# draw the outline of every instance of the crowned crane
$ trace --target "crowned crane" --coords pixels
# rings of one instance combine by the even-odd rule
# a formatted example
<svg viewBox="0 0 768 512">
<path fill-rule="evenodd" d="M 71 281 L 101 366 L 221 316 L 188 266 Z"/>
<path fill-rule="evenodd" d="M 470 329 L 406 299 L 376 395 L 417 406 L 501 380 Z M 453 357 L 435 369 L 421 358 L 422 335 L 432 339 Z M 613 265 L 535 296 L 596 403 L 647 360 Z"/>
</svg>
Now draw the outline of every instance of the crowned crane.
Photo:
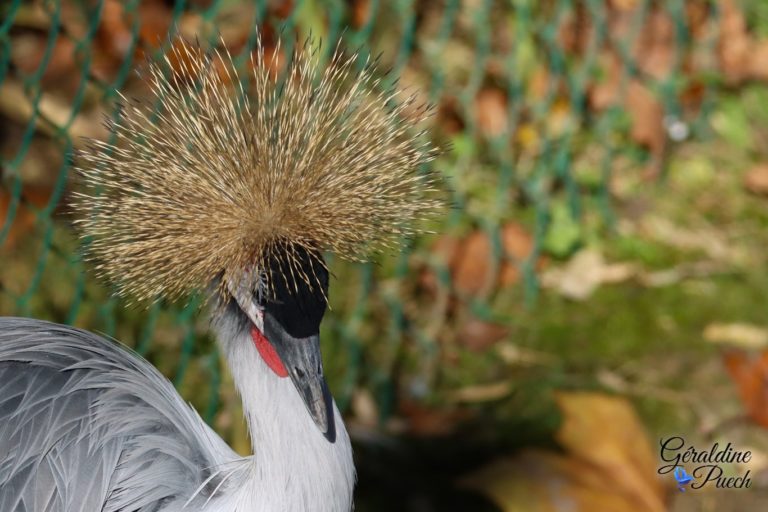
<svg viewBox="0 0 768 512">
<path fill-rule="evenodd" d="M 196 292 L 207 293 L 212 326 L 242 401 L 254 454 L 240 457 L 185 403 L 168 380 L 135 352 L 97 335 L 67 326 L 23 318 L 0 318 L 0 512 L 132 512 L 136 511 L 345 512 L 352 509 L 355 473 L 349 436 L 327 385 L 320 353 L 319 327 L 327 306 L 329 272 L 322 256 L 329 252 L 357 262 L 422 230 L 415 221 L 436 210 L 440 202 L 425 191 L 434 189 L 435 178 L 422 169 L 437 154 L 433 145 L 411 129 L 429 114 L 412 96 L 395 103 L 396 87 L 383 87 L 374 62 L 345 54 L 338 46 L 327 64 L 321 64 L 316 43 L 297 44 L 281 74 L 259 41 L 247 74 L 240 73 L 227 51 L 201 52 L 199 45 L 176 41 L 166 57 L 151 62 L 144 74 L 152 102 L 122 101 L 121 115 L 109 123 L 111 142 L 92 141 L 76 165 L 84 189 L 72 200 L 89 258 L 99 275 L 112 282 L 117 294 L 135 301 L 178 300 Z"/>
</svg>

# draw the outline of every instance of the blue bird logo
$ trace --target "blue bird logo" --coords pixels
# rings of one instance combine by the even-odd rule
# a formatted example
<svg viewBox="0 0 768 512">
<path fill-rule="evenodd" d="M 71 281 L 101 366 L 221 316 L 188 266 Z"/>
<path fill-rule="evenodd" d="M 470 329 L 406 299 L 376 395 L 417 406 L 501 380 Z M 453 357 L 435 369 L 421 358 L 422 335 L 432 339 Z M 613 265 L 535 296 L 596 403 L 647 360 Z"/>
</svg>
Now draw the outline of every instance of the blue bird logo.
<svg viewBox="0 0 768 512">
<path fill-rule="evenodd" d="M 684 468 L 680 467 L 676 467 L 674 471 L 674 477 L 678 484 L 678 487 L 681 492 L 685 492 L 685 486 L 695 479 L 687 473 Z"/>
</svg>

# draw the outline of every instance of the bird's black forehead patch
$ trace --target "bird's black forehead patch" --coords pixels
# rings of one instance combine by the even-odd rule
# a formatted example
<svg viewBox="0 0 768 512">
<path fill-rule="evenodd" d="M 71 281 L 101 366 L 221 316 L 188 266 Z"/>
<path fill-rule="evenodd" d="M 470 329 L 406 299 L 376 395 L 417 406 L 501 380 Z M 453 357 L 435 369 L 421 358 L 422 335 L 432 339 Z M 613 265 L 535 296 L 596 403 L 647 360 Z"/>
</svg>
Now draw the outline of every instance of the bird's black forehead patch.
<svg viewBox="0 0 768 512">
<path fill-rule="evenodd" d="M 264 306 L 265 313 L 271 314 L 292 337 L 303 338 L 319 333 L 319 327 L 327 306 L 327 299 L 329 276 L 321 255 L 300 247 L 295 249 L 293 269 L 287 264 L 285 259 L 269 258 L 266 267 L 268 286 L 271 292 L 266 295 Z"/>
</svg>

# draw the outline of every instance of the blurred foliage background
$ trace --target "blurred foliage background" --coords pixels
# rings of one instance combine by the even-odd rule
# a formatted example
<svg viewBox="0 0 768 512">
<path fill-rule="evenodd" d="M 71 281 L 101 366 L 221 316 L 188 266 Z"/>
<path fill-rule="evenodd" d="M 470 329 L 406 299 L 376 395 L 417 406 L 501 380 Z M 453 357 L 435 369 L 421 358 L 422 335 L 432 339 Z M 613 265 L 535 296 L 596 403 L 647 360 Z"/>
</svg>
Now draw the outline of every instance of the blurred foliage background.
<svg viewBox="0 0 768 512">
<path fill-rule="evenodd" d="M 357 510 L 649 511 L 751 510 L 768 497 L 768 342 L 766 252 L 768 229 L 768 4 L 760 0 L 512 0 L 264 0 L 251 2 L 228 0 L 3 0 L 0 15 L 0 314 L 34 316 L 103 332 L 131 346 L 161 369 L 227 441 L 244 454 L 249 447 L 237 399 L 196 302 L 127 308 L 83 265 L 68 203 L 73 189 L 72 160 L 87 138 L 107 138 L 101 119 L 116 114 L 117 90 L 132 98 L 147 93 L 134 71 L 149 56 L 165 52 L 171 36 L 197 37 L 203 45 L 225 46 L 246 66 L 259 29 L 268 49 L 311 34 L 353 50 L 378 54 L 404 87 L 437 106 L 430 130 L 437 143 L 452 148 L 435 163 L 455 204 L 431 235 L 414 241 L 404 253 L 362 266 L 332 260 L 331 310 L 323 325 L 324 359 L 334 395 L 347 416 L 360 473 Z M 670 475 L 657 476 L 659 437 L 679 434 L 698 446 L 730 442 L 753 453 L 751 464 L 725 468 L 733 476 L 750 470 L 752 488 L 679 493 Z"/>
</svg>

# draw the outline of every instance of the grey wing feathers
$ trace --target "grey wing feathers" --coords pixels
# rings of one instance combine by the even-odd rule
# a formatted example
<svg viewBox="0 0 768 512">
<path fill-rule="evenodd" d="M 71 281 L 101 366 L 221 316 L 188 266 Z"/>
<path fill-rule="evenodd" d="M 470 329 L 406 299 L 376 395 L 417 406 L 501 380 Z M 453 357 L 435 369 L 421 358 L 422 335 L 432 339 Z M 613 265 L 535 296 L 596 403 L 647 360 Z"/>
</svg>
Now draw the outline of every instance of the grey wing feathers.
<svg viewBox="0 0 768 512">
<path fill-rule="evenodd" d="M 88 332 L 61 325 L 21 318 L 0 318 L 0 512 L 95 512 L 177 510 L 200 488 L 198 499 L 204 500 L 210 486 L 215 486 L 213 469 L 238 458 L 180 397 L 169 381 L 143 359 L 116 344 Z"/>
</svg>

